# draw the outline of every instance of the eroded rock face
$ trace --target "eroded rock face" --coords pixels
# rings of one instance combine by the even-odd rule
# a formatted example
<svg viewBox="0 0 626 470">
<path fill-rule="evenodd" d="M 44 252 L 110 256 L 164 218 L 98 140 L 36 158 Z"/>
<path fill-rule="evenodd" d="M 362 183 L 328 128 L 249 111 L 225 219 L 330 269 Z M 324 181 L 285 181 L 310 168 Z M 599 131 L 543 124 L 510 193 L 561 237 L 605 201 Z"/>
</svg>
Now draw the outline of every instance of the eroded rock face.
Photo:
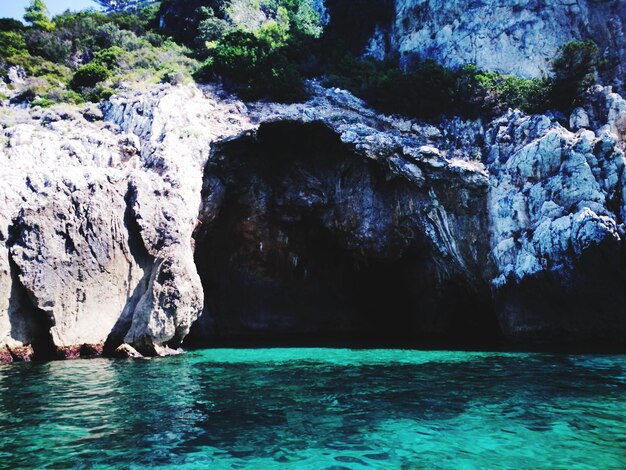
<svg viewBox="0 0 626 470">
<path fill-rule="evenodd" d="M 420 340 L 442 334 L 451 340 L 460 330 L 469 338 L 479 338 L 479 331 L 521 342 L 623 344 L 625 321 L 623 242 L 623 199 L 624 159 L 620 129 L 624 100 L 607 89 L 596 88 L 588 97 L 586 126 L 574 133 L 549 116 L 528 116 L 512 111 L 483 128 L 480 123 L 444 121 L 437 130 L 421 123 L 373 117 L 351 96 L 331 90 L 305 107 L 282 108 L 279 121 L 262 124 L 258 131 L 220 144 L 207 163 L 196 258 L 206 291 L 206 312 L 196 333 L 204 338 L 323 332 L 351 334 L 375 331 L 384 337 L 386 326 Z M 471 160 L 477 150 L 484 156 L 485 165 Z M 340 120 L 328 109 L 342 110 Z"/>
<path fill-rule="evenodd" d="M 53 181 L 49 187 L 39 186 L 36 174 L 31 177 L 32 187 L 38 186 L 41 191 L 31 198 L 29 206 L 22 208 L 12 221 L 8 238 L 9 254 L 19 273 L 19 280 L 33 305 L 52 322 L 51 333 L 54 344 L 60 346 L 103 343 L 106 338 L 103 334 L 111 331 L 128 300 L 127 292 L 132 292 L 144 273 L 134 259 L 129 246 L 129 236 L 124 223 L 126 208 L 125 198 L 126 186 L 124 179 L 115 181 L 105 175 L 94 173 L 81 180 L 79 176 Z"/>
<path fill-rule="evenodd" d="M 576 135 L 543 117 L 524 116 L 519 113 L 511 113 L 494 123 L 487 140 L 492 186 L 489 196 L 493 251 L 492 256 L 498 265 L 499 276 L 493 280 L 495 299 L 503 331 L 515 339 L 597 341 L 602 338 L 617 340 L 626 333 L 626 300 L 624 296 L 623 223 L 622 193 L 624 168 L 624 154 L 618 147 L 616 136 L 609 133 L 580 130 Z"/>
<path fill-rule="evenodd" d="M 12 350 L 33 344 L 35 357 L 68 358 L 98 354 L 104 343 L 110 352 L 125 341 L 148 354 L 167 344 L 179 345 L 203 307 L 202 287 L 193 262 L 192 234 L 200 201 L 202 170 L 212 140 L 225 134 L 242 131 L 241 117 L 232 116 L 232 101 L 207 100 L 197 88 L 163 87 L 141 94 L 130 94 L 113 98 L 100 114 L 89 108 L 81 114 L 69 108 L 58 107 L 52 110 L 15 110 L 6 116 L 5 146 L 0 151 L 0 165 L 4 184 L 0 190 L 0 299 L 0 342 Z"/>
<path fill-rule="evenodd" d="M 196 336 L 219 339 L 231 337 L 297 335 L 307 336 L 340 334 L 358 340 L 358 335 L 379 340 L 430 340 L 442 336 L 462 342 L 494 337 L 495 318 L 489 304 L 489 288 L 485 280 L 491 264 L 482 262 L 490 249 L 480 230 L 487 224 L 486 211 L 487 176 L 480 164 L 453 169 L 434 147 L 420 146 L 415 138 L 405 138 L 390 130 L 385 132 L 363 124 L 357 132 L 323 117 L 323 107 L 309 106 L 309 119 L 262 124 L 258 131 L 226 142 L 214 149 L 205 171 L 203 222 L 197 237 L 196 261 L 205 286 L 207 315 Z"/>
<path fill-rule="evenodd" d="M 4 360 L 87 357 L 131 347 L 144 355 L 173 355 L 189 333 L 204 344 L 221 340 L 302 336 L 413 341 L 492 342 L 503 334 L 512 341 L 623 343 L 626 326 L 623 247 L 626 200 L 624 193 L 624 120 L 626 101 L 609 89 L 597 87 L 567 120 L 510 112 L 490 123 L 449 119 L 435 124 L 378 115 L 349 93 L 312 84 L 314 97 L 305 104 L 241 103 L 213 88 L 168 87 L 114 97 L 102 110 L 103 122 L 93 109 L 13 110 L 2 116 L 6 144 L 0 151 L 0 203 L 0 356 Z"/>
<path fill-rule="evenodd" d="M 552 59 L 560 46 L 574 39 L 594 40 L 610 65 L 605 77 L 606 83 L 623 84 L 625 78 L 624 61 L 626 57 L 626 4 L 618 0 L 549 0 L 501 0 L 486 2 L 479 2 L 467 0 L 395 0 L 395 18 L 391 27 L 391 49 L 395 52 L 416 54 L 423 58 L 432 58 L 447 66 L 455 67 L 468 63 L 474 63 L 486 69 L 528 77 L 538 77 L 547 72 L 548 65 L 545 59 Z M 380 38 L 380 30 L 369 47 L 376 49 L 375 44 L 386 44 Z"/>
</svg>

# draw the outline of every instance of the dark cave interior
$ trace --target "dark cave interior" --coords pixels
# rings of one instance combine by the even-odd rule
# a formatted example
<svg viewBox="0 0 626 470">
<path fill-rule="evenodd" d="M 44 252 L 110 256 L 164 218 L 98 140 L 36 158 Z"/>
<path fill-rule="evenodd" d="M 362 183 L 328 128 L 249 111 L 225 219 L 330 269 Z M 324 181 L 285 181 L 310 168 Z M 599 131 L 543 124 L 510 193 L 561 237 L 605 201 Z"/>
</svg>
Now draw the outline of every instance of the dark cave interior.
<svg viewBox="0 0 626 470">
<path fill-rule="evenodd" d="M 457 273 L 442 273 L 432 253 L 433 249 L 423 234 L 405 227 L 392 227 L 379 238 L 371 237 L 364 241 L 356 235 L 370 220 L 363 219 L 373 202 L 362 196 L 370 190 L 379 199 L 381 207 L 393 207 L 394 199 L 412 189 L 404 180 L 389 177 L 380 164 L 356 155 L 340 141 L 338 136 L 323 125 L 282 122 L 262 126 L 256 135 L 245 135 L 217 147 L 204 173 L 218 179 L 223 194 L 210 222 L 196 233 L 196 261 L 205 292 L 205 311 L 193 328 L 185 344 L 194 346 L 219 345 L 243 346 L 260 345 L 406 346 L 496 344 L 501 337 L 488 290 L 485 286 L 469 283 Z M 214 200 L 215 185 L 205 187 L 204 200 Z"/>
</svg>

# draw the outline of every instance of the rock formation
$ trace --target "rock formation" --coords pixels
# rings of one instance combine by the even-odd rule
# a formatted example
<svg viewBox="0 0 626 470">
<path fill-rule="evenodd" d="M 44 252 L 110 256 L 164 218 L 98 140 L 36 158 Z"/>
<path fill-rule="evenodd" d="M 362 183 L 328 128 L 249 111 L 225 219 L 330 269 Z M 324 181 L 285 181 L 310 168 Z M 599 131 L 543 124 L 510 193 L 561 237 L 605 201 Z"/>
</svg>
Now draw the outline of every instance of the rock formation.
<svg viewBox="0 0 626 470">
<path fill-rule="evenodd" d="M 412 54 L 436 60 L 444 65 L 453 67 L 472 62 L 485 69 L 529 77 L 538 77 L 549 71 L 547 60 L 554 57 L 559 47 L 574 39 L 595 40 L 608 66 L 604 74 L 605 83 L 623 85 L 626 75 L 624 67 L 626 56 L 626 4 L 618 0 L 497 0 L 493 1 L 447 0 L 395 0 L 394 16 L 390 24 L 379 24 L 369 43 L 369 53 L 380 57 L 390 53 L 400 53 L 402 60 L 409 60 Z"/>
<path fill-rule="evenodd" d="M 472 342 L 498 338 L 500 333 L 512 341 L 553 343 L 620 343 L 625 333 L 624 263 L 621 254 L 623 243 L 623 111 L 626 101 L 600 86 L 590 94 L 588 105 L 575 111 L 590 127 L 574 133 L 549 116 L 526 116 L 514 110 L 482 129 L 480 122 L 443 121 L 437 129 L 422 123 L 376 117 L 346 92 L 318 90 L 317 97 L 305 105 L 287 107 L 257 130 L 215 146 L 206 168 L 196 259 L 206 291 L 206 311 L 196 336 L 217 337 L 351 332 L 381 338 L 430 340 L 437 337 Z"/>
<path fill-rule="evenodd" d="M 193 339 L 204 342 L 295 335 L 355 336 L 384 340 L 484 342 L 505 337 L 512 341 L 622 344 L 626 328 L 626 299 L 624 295 L 624 146 L 626 101 L 606 88 L 596 87 L 566 125 L 549 116 L 527 116 L 514 110 L 490 123 L 450 119 L 434 124 L 378 115 L 349 93 L 312 84 L 313 98 L 305 104 L 242 103 L 213 88 L 159 86 L 151 91 L 114 96 L 99 109 L 3 109 L 4 142 L 0 154 L 3 182 L 0 195 L 0 357 L 3 361 L 45 357 L 94 356 L 103 351 L 112 355 L 173 354 L 193 327 Z"/>
<path fill-rule="evenodd" d="M 497 264 L 499 276 L 492 280 L 497 311 L 503 331 L 509 336 L 518 339 L 595 341 L 620 339 L 625 332 L 624 261 L 622 256 L 624 233 L 623 219 L 625 207 L 623 199 L 624 165 L 623 142 L 613 123 L 595 127 L 596 132 L 582 128 L 575 134 L 542 116 L 524 116 L 519 113 L 511 112 L 502 118 L 493 122 L 486 135 L 487 164 L 491 177 L 489 204 L 492 256 Z M 612 107 L 626 104 L 620 97 L 598 87 L 593 98 L 605 106 L 601 115 L 608 116 Z"/>
<path fill-rule="evenodd" d="M 380 119 L 346 92 L 319 89 L 315 98 L 306 104 L 283 107 L 279 116 L 262 123 L 258 129 L 215 146 L 205 169 L 201 224 L 196 235 L 196 259 L 206 291 L 206 311 L 199 337 L 349 334 L 369 337 L 407 340 L 425 334 L 429 336 L 475 334 L 487 336 L 493 332 L 486 274 L 490 269 L 487 244 L 480 241 L 482 229 L 487 226 L 486 198 L 489 178 L 481 163 L 446 157 L 417 129 L 403 133 L 401 122 Z"/>
<path fill-rule="evenodd" d="M 132 94 L 111 99 L 100 113 L 88 108 L 82 114 L 60 107 L 53 110 L 11 110 L 3 116 L 6 140 L 0 152 L 4 185 L 0 191 L 2 206 L 0 213 L 0 343 L 14 353 L 29 344 L 35 347 L 31 355 L 72 357 L 80 354 L 81 345 L 104 345 L 111 351 L 124 341 L 151 355 L 164 344 L 179 345 L 203 307 L 202 287 L 193 262 L 192 233 L 200 203 L 201 173 L 210 143 L 225 133 L 237 132 L 243 125 L 228 100 L 209 101 L 195 88 L 162 88 L 141 94 Z"/>
</svg>

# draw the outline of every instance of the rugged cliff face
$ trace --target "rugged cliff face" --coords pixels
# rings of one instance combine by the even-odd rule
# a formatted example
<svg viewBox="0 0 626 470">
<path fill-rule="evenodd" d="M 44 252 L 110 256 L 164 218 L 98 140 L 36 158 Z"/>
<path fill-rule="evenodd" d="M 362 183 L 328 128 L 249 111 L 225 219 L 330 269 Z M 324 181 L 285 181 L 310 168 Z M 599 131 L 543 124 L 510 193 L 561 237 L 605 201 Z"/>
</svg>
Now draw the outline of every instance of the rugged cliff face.
<svg viewBox="0 0 626 470">
<path fill-rule="evenodd" d="M 114 98 L 101 109 L 87 108 L 82 114 L 60 108 L 51 111 L 10 109 L 3 114 L 5 143 L 0 151 L 3 181 L 0 216 L 0 285 L 2 289 L 0 308 L 0 342 L 8 346 L 15 358 L 32 355 L 74 357 L 83 349 L 86 354 L 100 353 L 104 344 L 111 350 L 125 340 L 147 354 L 159 353 L 161 345 L 179 345 L 203 307 L 202 287 L 193 262 L 192 233 L 200 203 L 201 173 L 210 143 L 227 130 L 227 134 L 242 128 L 239 117 L 227 118 L 230 101 L 209 101 L 196 88 L 162 88 L 143 94 Z"/>
<path fill-rule="evenodd" d="M 447 66 L 458 66 L 468 63 L 474 63 L 486 69 L 528 77 L 538 77 L 549 71 L 546 60 L 554 57 L 559 47 L 572 39 L 595 40 L 606 60 L 605 83 L 622 85 L 626 77 L 623 65 L 626 58 L 626 4 L 619 0 L 497 0 L 493 1 L 447 0 L 395 0 L 395 16 L 390 24 L 380 24 L 369 45 L 370 53 L 379 56 L 399 51 L 403 60 L 410 60 L 410 54 L 416 54 L 423 58 L 432 58 Z"/>
<path fill-rule="evenodd" d="M 513 112 L 493 123 L 486 135 L 487 166 L 491 176 L 489 206 L 492 255 L 498 266 L 499 276 L 492 280 L 497 311 L 504 333 L 515 339 L 582 341 L 620 340 L 624 333 L 624 292 L 623 225 L 624 209 L 623 192 L 624 178 L 623 131 L 615 120 L 603 125 L 604 121 L 589 125 L 597 131 L 581 128 L 574 134 L 543 116 L 524 116 Z M 610 108 L 624 108 L 625 102 L 618 96 L 598 88 L 590 99 L 602 108 L 601 116 L 611 115 Z M 573 113 L 586 116 L 586 112 L 581 109 Z M 590 103 L 588 108 L 591 113 L 594 106 Z"/>
<path fill-rule="evenodd" d="M 314 97 L 306 104 L 282 105 L 267 103 L 245 105 L 215 90 L 165 86 L 142 94 L 116 95 L 100 109 L 6 110 L 2 116 L 5 140 L 0 156 L 4 184 L 0 190 L 0 336 L 4 359 L 87 356 L 112 351 L 127 342 L 145 354 L 162 354 L 180 345 L 193 327 L 193 338 L 202 343 L 289 335 L 358 337 L 377 340 L 483 342 L 504 338 L 523 342 L 622 344 L 626 329 L 626 299 L 624 295 L 624 141 L 626 102 L 606 88 L 595 88 L 585 107 L 574 110 L 567 128 L 548 116 L 527 116 L 513 111 L 490 123 L 452 119 L 434 125 L 377 115 L 349 93 L 313 85 Z"/>
<path fill-rule="evenodd" d="M 348 94 L 318 91 L 318 97 L 305 106 L 282 108 L 281 116 L 249 133 L 216 145 L 206 167 L 196 260 L 205 288 L 205 313 L 196 330 L 196 338 L 264 337 L 283 334 L 331 334 L 425 341 L 443 337 L 450 341 L 477 342 L 501 338 L 522 342 L 611 344 L 622 342 L 626 327 L 623 248 L 623 119 L 626 102 L 607 89 L 597 88 L 589 97 L 588 107 L 575 110 L 569 130 L 547 116 L 528 116 L 512 111 L 483 128 L 479 122 L 443 121 L 437 129 L 411 122 L 375 118 Z M 470 159 L 482 155 L 483 162 Z"/>
<path fill-rule="evenodd" d="M 206 338 L 341 335 L 346 339 L 409 340 L 443 337 L 465 340 L 492 337 L 497 329 L 489 300 L 488 274 L 492 265 L 487 261 L 489 248 L 480 231 L 489 224 L 486 212 L 488 177 L 481 164 L 452 158 L 448 160 L 419 132 L 401 132 L 393 121 L 385 122 L 368 113 L 358 101 L 348 95 L 321 92 L 309 105 L 284 108 L 281 119 L 262 123 L 258 130 L 216 145 L 206 167 L 201 224 L 196 235 L 196 260 L 205 288 L 206 312 L 195 337 Z"/>
</svg>

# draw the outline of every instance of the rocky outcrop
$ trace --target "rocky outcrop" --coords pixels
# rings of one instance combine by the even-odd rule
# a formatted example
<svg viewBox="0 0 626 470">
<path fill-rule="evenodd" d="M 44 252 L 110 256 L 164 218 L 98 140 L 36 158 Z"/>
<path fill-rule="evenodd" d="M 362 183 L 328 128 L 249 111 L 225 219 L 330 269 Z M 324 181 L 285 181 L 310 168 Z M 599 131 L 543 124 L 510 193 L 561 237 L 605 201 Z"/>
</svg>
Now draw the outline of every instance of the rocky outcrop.
<svg viewBox="0 0 626 470">
<path fill-rule="evenodd" d="M 379 341 L 443 337 L 465 340 L 494 336 L 493 312 L 490 308 L 487 276 L 492 265 L 487 262 L 489 247 L 482 238 L 482 228 L 487 225 L 486 208 L 488 177 L 482 164 L 447 157 L 419 132 L 402 132 L 400 121 L 379 118 L 346 92 L 318 89 L 317 97 L 306 104 L 280 107 L 280 119 L 264 108 L 263 115 L 269 117 L 258 129 L 215 146 L 205 169 L 201 223 L 196 236 L 196 261 L 206 290 L 206 313 L 195 334 L 202 338 L 338 335 L 373 338 Z"/>
<path fill-rule="evenodd" d="M 447 66 L 458 66 L 468 63 L 474 63 L 486 69 L 528 77 L 539 77 L 548 71 L 547 59 L 553 58 L 560 46 L 573 39 L 594 40 L 599 46 L 608 66 L 604 78 L 606 83 L 623 84 L 626 77 L 623 66 L 626 58 L 626 4 L 618 0 L 515 0 L 511 1 L 429 0 L 395 0 L 395 17 L 390 26 L 382 25 L 374 36 L 368 49 L 377 56 L 398 51 L 406 61 L 412 53 L 424 58 L 432 58 Z M 387 33 L 390 40 L 382 40 Z M 388 50 L 380 50 L 386 46 Z"/>
<path fill-rule="evenodd" d="M 596 134 L 589 130 L 580 130 L 575 135 L 543 116 L 524 116 L 519 113 L 510 113 L 493 124 L 487 139 L 489 170 L 491 174 L 492 188 L 489 194 L 489 212 L 491 220 L 492 258 L 496 261 L 500 275 L 493 280 L 496 309 L 504 332 L 512 338 L 550 341 L 619 339 L 626 331 L 625 273 L 623 256 L 623 220 L 624 210 L 622 198 L 624 159 L 623 152 L 618 148 L 616 136 L 605 131 Z"/>
<path fill-rule="evenodd" d="M 228 114 L 232 103 L 207 100 L 196 88 L 159 88 L 147 93 L 113 98 L 104 108 L 105 121 L 97 121 L 98 113 L 86 108 L 82 115 L 68 108 L 30 111 L 15 109 L 3 116 L 6 143 L 0 151 L 3 181 L 0 215 L 0 341 L 11 349 L 34 345 L 34 356 L 49 357 L 91 356 L 105 345 L 110 352 L 125 340 L 148 354 L 167 344 L 178 346 L 203 308 L 202 286 L 194 265 L 191 236 L 200 203 L 201 170 L 211 142 L 223 132 L 238 132 L 242 127 L 241 118 Z"/>
<path fill-rule="evenodd" d="M 588 96 L 588 104 L 574 113 L 587 116 L 576 134 L 549 116 L 527 116 L 513 110 L 484 129 L 479 122 L 446 121 L 437 128 L 421 123 L 374 116 L 346 92 L 318 90 L 317 98 L 303 106 L 284 107 L 258 130 L 216 145 L 206 168 L 196 259 L 205 286 L 207 305 L 195 335 L 205 338 L 325 333 L 419 338 L 422 342 L 438 336 L 480 342 L 481 332 L 492 339 L 500 333 L 516 342 L 622 344 L 626 326 L 623 248 L 623 142 L 620 129 L 625 101 L 608 89 L 598 87 Z M 472 161 L 478 151 L 484 162 Z"/>
<path fill-rule="evenodd" d="M 449 119 L 436 124 L 378 115 L 347 92 L 312 84 L 313 98 L 305 104 L 240 103 L 213 87 L 164 87 L 113 97 L 100 111 L 92 109 L 12 110 L 2 115 L 5 141 L 0 157 L 4 185 L 0 189 L 0 353 L 2 360 L 90 357 L 103 353 L 122 356 L 175 354 L 188 333 L 199 343 L 279 337 L 365 338 L 387 344 L 395 341 L 494 342 L 503 336 L 513 341 L 622 344 L 626 327 L 624 288 L 624 118 L 626 102 L 609 89 L 597 87 L 567 121 L 549 116 L 527 116 L 514 110 L 490 123 Z"/>
</svg>

